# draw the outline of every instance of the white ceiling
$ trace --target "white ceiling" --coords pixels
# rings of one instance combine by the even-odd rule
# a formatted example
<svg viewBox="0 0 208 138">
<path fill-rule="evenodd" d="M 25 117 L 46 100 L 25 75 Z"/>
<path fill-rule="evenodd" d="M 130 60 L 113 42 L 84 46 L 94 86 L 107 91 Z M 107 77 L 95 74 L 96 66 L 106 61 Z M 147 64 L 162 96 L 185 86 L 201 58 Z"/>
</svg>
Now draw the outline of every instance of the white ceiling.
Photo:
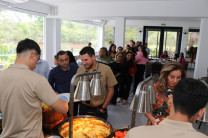
<svg viewBox="0 0 208 138">
<path fill-rule="evenodd" d="M 208 0 L 193 0 L 29 0 L 30 2 L 23 3 L 22 5 L 26 4 L 26 6 L 29 9 L 35 7 L 34 3 L 39 3 L 40 7 L 36 6 L 38 10 L 42 5 L 48 5 L 49 10 L 48 15 L 49 18 L 59 18 L 67 20 L 114 20 L 121 17 L 130 20 L 147 20 L 182 21 L 200 21 L 201 18 L 208 17 Z M 56 7 L 55 15 L 52 15 L 50 11 L 51 11 L 50 7 Z M 16 0 L 0 0 L 0 1 L 6 1 L 12 3 Z"/>
<path fill-rule="evenodd" d="M 39 1 L 39 2 L 55 6 L 58 6 L 64 3 L 79 2 L 107 2 L 105 1 L 111 2 L 115 2 L 124 1 L 128 2 L 133 1 L 145 1 L 143 2 L 148 1 L 155 1 L 153 2 L 159 1 L 157 2 L 161 1 L 165 1 L 163 2 L 168 1 L 191 1 L 189 0 L 36 0 L 34 1 Z"/>
</svg>

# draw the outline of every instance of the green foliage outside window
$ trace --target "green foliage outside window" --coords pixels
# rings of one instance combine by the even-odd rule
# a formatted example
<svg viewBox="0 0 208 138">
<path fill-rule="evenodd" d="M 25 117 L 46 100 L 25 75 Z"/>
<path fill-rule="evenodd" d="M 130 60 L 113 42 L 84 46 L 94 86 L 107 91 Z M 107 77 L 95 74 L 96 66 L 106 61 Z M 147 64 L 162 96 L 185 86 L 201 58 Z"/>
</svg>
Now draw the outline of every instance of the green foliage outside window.
<svg viewBox="0 0 208 138">
<path fill-rule="evenodd" d="M 44 47 L 43 49 L 43 17 L 36 16 L 32 15 L 10 11 L 4 10 L 0 10 L 0 69 L 8 67 L 10 64 L 14 63 L 14 61 L 16 57 L 16 47 L 19 41 L 28 38 L 35 40 L 40 46 L 43 54 Z"/>
<path fill-rule="evenodd" d="M 104 46 L 107 47 L 109 46 L 109 42 L 112 41 L 114 42 L 114 27 L 105 27 L 104 40 Z"/>
<path fill-rule="evenodd" d="M 69 21 L 62 21 L 61 28 L 61 49 L 64 50 L 68 50 L 72 51 L 74 55 L 79 55 L 79 51 L 85 46 L 87 46 L 90 41 L 92 43 L 92 47 L 96 50 L 94 51 L 98 51 L 99 37 L 99 27 L 95 25 L 92 25 L 80 23 Z"/>
<path fill-rule="evenodd" d="M 136 27 L 126 27 L 125 34 L 125 45 L 128 44 L 129 44 L 130 40 L 134 40 L 136 43 L 138 34 L 138 28 Z"/>
</svg>

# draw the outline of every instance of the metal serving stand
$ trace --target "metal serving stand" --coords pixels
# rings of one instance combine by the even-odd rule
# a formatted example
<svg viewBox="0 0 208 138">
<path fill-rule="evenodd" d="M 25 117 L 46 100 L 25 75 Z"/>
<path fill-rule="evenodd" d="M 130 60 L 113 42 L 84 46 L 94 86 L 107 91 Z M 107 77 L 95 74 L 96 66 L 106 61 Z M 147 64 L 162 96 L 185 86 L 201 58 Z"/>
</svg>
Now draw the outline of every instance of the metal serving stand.
<svg viewBox="0 0 208 138">
<path fill-rule="evenodd" d="M 140 91 L 144 90 L 144 86 L 146 85 L 150 86 L 151 84 L 153 87 L 153 77 L 151 76 L 147 78 L 143 81 L 139 83 L 136 90 L 135 95 L 130 106 L 133 106 L 129 108 L 133 108 L 131 120 L 131 123 L 130 128 L 131 128 L 135 127 L 136 121 L 137 112 L 139 101 L 140 103 L 139 99 L 140 95 Z M 150 100 L 148 104 L 152 104 L 150 102 Z M 149 94 L 149 89 L 148 92 Z"/>
<path fill-rule="evenodd" d="M 71 80 L 70 87 L 70 98 L 69 96 L 70 101 L 70 105 L 69 105 L 70 107 L 69 112 L 70 110 L 69 115 L 69 138 L 73 138 L 73 118 L 74 102 L 74 97 L 75 83 L 76 79 L 81 78 L 79 77 L 89 76 L 97 74 L 101 74 L 101 72 L 88 72 L 90 73 L 75 74 Z"/>
</svg>

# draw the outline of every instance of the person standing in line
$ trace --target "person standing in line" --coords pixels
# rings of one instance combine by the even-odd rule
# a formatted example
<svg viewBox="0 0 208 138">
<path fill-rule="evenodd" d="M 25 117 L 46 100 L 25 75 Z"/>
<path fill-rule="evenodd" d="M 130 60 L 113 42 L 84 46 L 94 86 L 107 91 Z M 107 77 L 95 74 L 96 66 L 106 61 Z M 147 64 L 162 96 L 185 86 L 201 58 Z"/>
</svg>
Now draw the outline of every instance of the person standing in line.
<svg viewBox="0 0 208 138">
<path fill-rule="evenodd" d="M 101 63 L 98 63 L 95 58 L 95 52 L 93 48 L 89 47 L 84 47 L 79 53 L 83 64 L 77 71 L 77 73 L 93 72 L 96 71 L 101 72 L 101 79 L 104 91 L 104 94 L 100 96 L 93 96 L 93 97 L 90 101 L 82 102 L 80 105 L 79 114 L 82 115 L 92 115 L 100 117 L 106 120 L 107 120 L 107 107 L 111 100 L 113 96 L 114 92 L 114 87 L 117 83 L 116 79 L 110 67 Z M 77 82 L 78 84 L 78 79 Z"/>
<path fill-rule="evenodd" d="M 99 56 L 97 60 L 99 62 L 106 64 L 108 64 L 112 62 L 110 58 L 108 56 L 107 48 L 103 47 L 101 49 L 100 47 Z"/>
<path fill-rule="evenodd" d="M 43 76 L 44 76 L 47 80 L 49 75 L 50 69 L 48 63 L 48 62 L 42 59 L 39 59 L 34 70 L 33 71 Z"/>
<path fill-rule="evenodd" d="M 113 41 L 109 41 L 109 46 L 107 48 L 108 52 L 109 50 L 111 45 L 114 44 Z"/>
<path fill-rule="evenodd" d="M 123 104 L 127 104 L 128 99 L 130 91 L 130 89 L 132 81 L 134 75 L 137 71 L 136 65 L 134 61 L 134 56 L 132 52 L 127 52 L 123 62 L 123 68 L 121 74 L 122 74 L 120 80 L 120 87 L 118 97 L 119 97 L 117 102 L 123 102 Z"/>
<path fill-rule="evenodd" d="M 88 46 L 91 47 L 92 45 L 91 41 L 90 43 L 89 41 Z"/>
<path fill-rule="evenodd" d="M 73 64 L 71 63 L 78 65 L 74 56 L 72 52 L 70 51 L 66 51 L 67 55 L 68 53 L 69 59 L 69 64 Z"/>
<path fill-rule="evenodd" d="M 148 58 L 147 53 L 144 46 L 141 46 L 137 49 L 140 50 L 136 53 L 135 60 L 137 68 L 137 73 L 136 71 L 135 75 L 134 79 L 135 77 L 134 86 L 134 94 L 136 91 L 137 86 L 142 80 L 143 82 L 144 78 L 145 66 L 148 61 Z"/>
<path fill-rule="evenodd" d="M 116 45 L 114 44 L 113 43 L 110 47 L 109 52 L 108 50 L 108 55 L 112 62 L 114 61 L 116 53 L 117 53 L 116 50 Z"/>
<path fill-rule="evenodd" d="M 179 62 L 184 68 L 185 66 L 185 62 L 184 53 L 182 52 L 181 51 L 180 56 Z"/>
<path fill-rule="evenodd" d="M 149 59 L 150 52 L 150 49 L 148 48 L 148 44 L 146 43 L 144 44 L 145 48 L 145 49 L 147 53 Z"/>
<path fill-rule="evenodd" d="M 56 111 L 62 114 L 66 114 L 68 110 L 68 103 L 64 100 L 59 98 L 55 93 L 51 87 L 46 79 L 42 76 L 32 71 L 35 67 L 40 57 L 40 48 L 38 44 L 34 41 L 30 39 L 26 39 L 19 42 L 16 49 L 17 56 L 14 64 L 10 65 L 10 67 L 4 70 L 0 74 L 0 111 L 3 115 L 2 126 L 3 126 L 3 130 L 0 136 L 2 138 L 10 137 L 19 138 L 43 138 L 42 125 L 42 110 L 41 103 L 43 102 L 47 105 L 51 107 Z"/>
<path fill-rule="evenodd" d="M 58 62 L 58 66 L 54 68 L 50 71 L 48 80 L 51 86 L 54 90 L 56 92 L 59 94 L 64 93 L 69 93 L 70 91 L 70 85 L 72 77 L 75 75 L 78 68 L 78 65 L 74 64 L 71 64 L 69 58 L 70 60 L 69 56 L 66 51 L 59 51 L 57 54 Z"/>
<path fill-rule="evenodd" d="M 123 52 L 117 52 L 115 56 L 115 61 L 109 64 L 109 65 L 111 68 L 116 79 L 118 83 L 114 86 L 114 94 L 112 99 L 111 100 L 111 104 L 115 105 L 117 104 L 117 100 L 118 94 L 120 90 L 119 91 L 121 79 L 122 73 L 121 73 L 123 69 L 123 64 L 122 64 L 124 56 Z"/>
<path fill-rule="evenodd" d="M 58 59 L 57 55 L 54 55 L 54 63 L 55 67 L 58 66 Z"/>
</svg>

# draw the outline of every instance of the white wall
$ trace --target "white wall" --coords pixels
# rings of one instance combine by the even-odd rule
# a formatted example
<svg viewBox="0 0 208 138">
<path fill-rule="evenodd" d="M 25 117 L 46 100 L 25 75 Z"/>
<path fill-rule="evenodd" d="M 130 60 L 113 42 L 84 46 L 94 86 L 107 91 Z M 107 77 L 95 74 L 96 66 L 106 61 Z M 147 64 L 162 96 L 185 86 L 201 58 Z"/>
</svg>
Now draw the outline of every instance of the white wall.
<svg viewBox="0 0 208 138">
<path fill-rule="evenodd" d="M 208 1 L 206 0 L 174 0 L 163 1 L 165 0 L 159 1 L 160 0 L 155 1 L 141 0 L 136 1 L 134 0 L 124 1 L 120 0 L 108 1 L 109 0 L 103 1 L 85 1 L 81 0 L 83 1 L 65 1 L 64 3 L 60 3 L 58 9 L 59 9 L 58 14 L 58 18 L 69 19 L 75 19 L 73 20 L 82 19 L 109 19 L 122 17 L 129 18 L 142 18 L 146 20 L 146 19 L 157 18 L 174 18 L 178 17 L 185 18 L 208 17 L 208 7 L 207 9 Z"/>
</svg>

